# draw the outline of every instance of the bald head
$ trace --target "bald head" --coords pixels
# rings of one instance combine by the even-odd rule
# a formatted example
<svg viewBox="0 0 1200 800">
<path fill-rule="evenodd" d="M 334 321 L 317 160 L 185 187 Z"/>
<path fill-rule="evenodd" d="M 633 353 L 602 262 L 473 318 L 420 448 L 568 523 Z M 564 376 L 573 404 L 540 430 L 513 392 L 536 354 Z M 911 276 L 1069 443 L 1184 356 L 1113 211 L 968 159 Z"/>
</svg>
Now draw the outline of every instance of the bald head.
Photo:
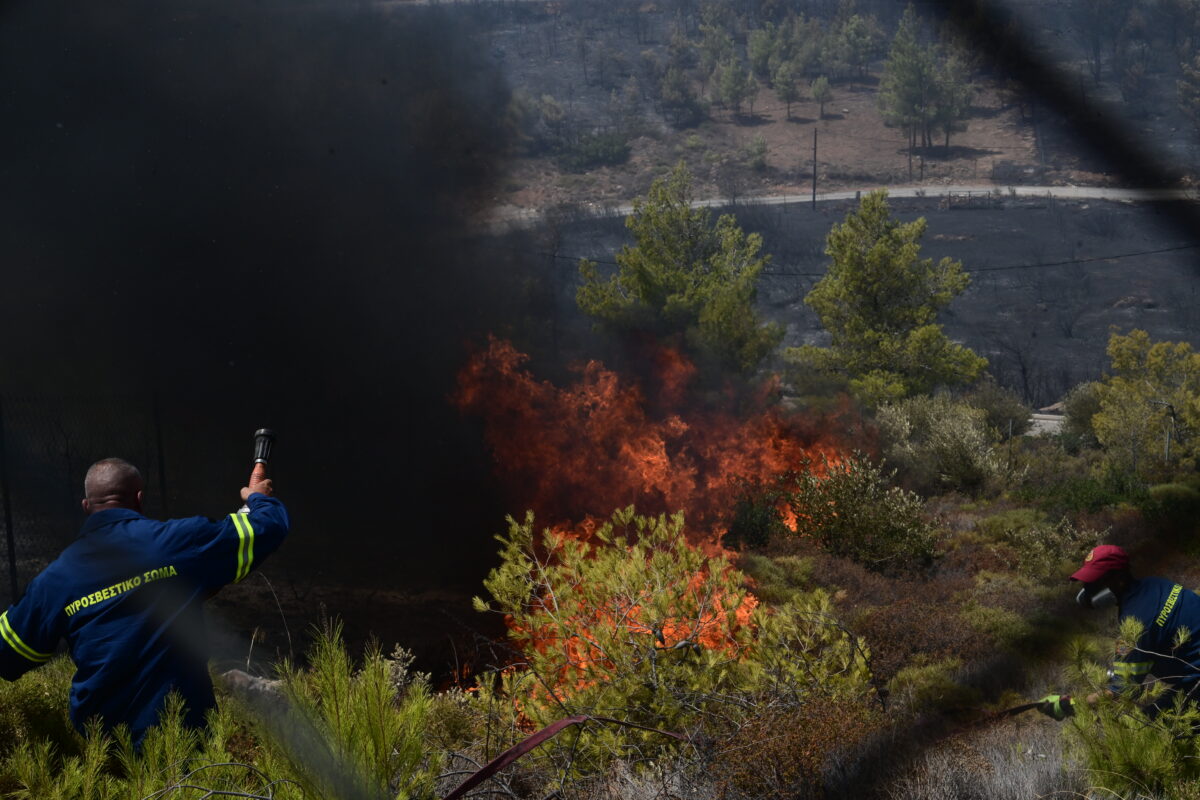
<svg viewBox="0 0 1200 800">
<path fill-rule="evenodd" d="M 85 497 L 83 501 L 83 509 L 89 514 L 112 508 L 126 508 L 141 512 L 143 481 L 139 470 L 131 464 L 119 458 L 107 458 L 93 464 L 86 473 L 84 484 Z"/>
</svg>

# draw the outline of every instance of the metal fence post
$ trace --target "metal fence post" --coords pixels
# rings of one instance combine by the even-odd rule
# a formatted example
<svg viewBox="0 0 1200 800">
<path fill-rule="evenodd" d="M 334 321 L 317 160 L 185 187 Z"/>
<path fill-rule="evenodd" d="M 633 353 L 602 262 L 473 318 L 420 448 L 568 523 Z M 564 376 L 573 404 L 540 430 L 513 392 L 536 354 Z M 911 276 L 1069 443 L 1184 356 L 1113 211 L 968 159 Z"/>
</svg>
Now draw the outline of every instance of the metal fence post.
<svg viewBox="0 0 1200 800">
<path fill-rule="evenodd" d="M 156 392 L 153 398 L 153 418 L 155 429 L 157 452 L 159 488 L 161 499 L 162 518 L 169 518 L 169 505 L 166 478 L 164 437 L 163 433 L 160 395 Z"/>
<path fill-rule="evenodd" d="M 4 520 L 9 570 L 10 586 L 10 602 L 15 603 L 18 597 L 18 581 L 16 564 L 15 541 L 8 470 L 8 459 L 5 436 L 5 417 L 3 411 L 3 397 L 0 397 L 0 499 L 3 503 L 4 509 Z"/>
</svg>

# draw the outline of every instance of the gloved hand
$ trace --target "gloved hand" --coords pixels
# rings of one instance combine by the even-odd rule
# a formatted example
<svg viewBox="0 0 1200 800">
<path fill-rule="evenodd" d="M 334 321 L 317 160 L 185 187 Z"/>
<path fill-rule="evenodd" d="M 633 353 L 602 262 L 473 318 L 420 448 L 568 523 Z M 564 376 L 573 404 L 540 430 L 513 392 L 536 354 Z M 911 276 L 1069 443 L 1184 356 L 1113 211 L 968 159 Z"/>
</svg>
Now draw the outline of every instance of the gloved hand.
<svg viewBox="0 0 1200 800">
<path fill-rule="evenodd" d="M 1037 708 L 1038 711 L 1056 720 L 1060 721 L 1069 716 L 1073 715 L 1074 711 L 1070 695 L 1062 695 L 1052 694 L 1042 698 Z"/>
</svg>

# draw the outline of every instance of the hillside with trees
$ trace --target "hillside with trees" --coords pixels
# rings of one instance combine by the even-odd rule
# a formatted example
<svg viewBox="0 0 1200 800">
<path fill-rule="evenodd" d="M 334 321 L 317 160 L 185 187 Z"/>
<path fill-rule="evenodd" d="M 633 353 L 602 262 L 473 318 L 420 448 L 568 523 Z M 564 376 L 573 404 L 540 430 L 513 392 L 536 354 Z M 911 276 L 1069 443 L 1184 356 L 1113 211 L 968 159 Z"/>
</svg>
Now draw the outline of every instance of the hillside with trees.
<svg viewBox="0 0 1200 800">
<path fill-rule="evenodd" d="M 823 191 L 894 184 L 1103 184 L 1123 179 L 1093 157 L 1071 131 L 1077 109 L 1055 109 L 1015 82 L 998 65 L 1007 55 L 1004 36 L 1013 36 L 1084 103 L 1102 103 L 1130 132 L 1189 173 L 1196 162 L 1190 94 L 1197 20 L 1185 3 L 1081 0 L 1012 11 L 999 3 L 991 54 L 949 23 L 922 17 L 898 4 L 857 0 L 793 4 L 712 2 L 696 4 L 527 4 L 495 19 L 489 39 L 494 57 L 514 86 L 511 118 L 519 142 L 501 207 L 540 208 L 566 203 L 600 206 L 629 202 L 682 156 L 693 166 L 700 196 L 729 198 L 802 192 L 812 183 L 815 141 L 817 182 Z"/>
</svg>

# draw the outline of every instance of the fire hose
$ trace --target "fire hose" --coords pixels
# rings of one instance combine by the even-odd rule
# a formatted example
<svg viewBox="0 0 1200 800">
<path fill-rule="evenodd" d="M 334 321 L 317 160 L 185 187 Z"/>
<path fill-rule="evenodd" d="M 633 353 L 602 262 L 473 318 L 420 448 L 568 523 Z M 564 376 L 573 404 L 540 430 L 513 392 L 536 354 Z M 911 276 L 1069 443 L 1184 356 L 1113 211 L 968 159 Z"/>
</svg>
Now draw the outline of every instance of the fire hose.
<svg viewBox="0 0 1200 800">
<path fill-rule="evenodd" d="M 507 749 L 470 776 L 460 785 L 446 796 L 443 800 L 457 800 L 473 788 L 567 728 L 590 721 L 613 724 L 662 734 L 686 742 L 690 741 L 689 737 L 682 734 L 663 730 L 611 718 L 585 715 L 578 715 L 559 720 L 529 736 L 515 745 Z"/>
</svg>

